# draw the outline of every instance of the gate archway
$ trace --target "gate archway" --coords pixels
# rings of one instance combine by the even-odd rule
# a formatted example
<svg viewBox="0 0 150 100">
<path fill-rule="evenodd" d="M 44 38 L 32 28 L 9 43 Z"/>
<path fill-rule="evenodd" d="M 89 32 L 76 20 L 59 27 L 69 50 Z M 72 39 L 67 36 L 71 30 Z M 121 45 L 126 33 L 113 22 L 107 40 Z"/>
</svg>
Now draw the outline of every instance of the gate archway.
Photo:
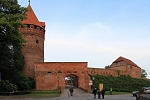
<svg viewBox="0 0 150 100">
<path fill-rule="evenodd" d="M 67 75 L 65 78 L 65 88 L 71 87 L 72 86 L 78 88 L 78 83 L 79 85 L 78 81 L 79 77 L 73 74 L 69 74 L 71 75 Z"/>
<path fill-rule="evenodd" d="M 89 84 L 90 78 L 87 72 L 87 62 L 49 62 L 45 63 L 35 63 L 35 72 L 36 88 L 38 90 L 51 90 L 58 89 L 60 88 L 62 92 L 64 90 L 66 85 L 66 80 L 64 79 L 68 78 L 72 79 L 72 85 L 74 85 L 74 86 L 84 90 L 87 92 L 89 92 L 90 88 Z"/>
</svg>

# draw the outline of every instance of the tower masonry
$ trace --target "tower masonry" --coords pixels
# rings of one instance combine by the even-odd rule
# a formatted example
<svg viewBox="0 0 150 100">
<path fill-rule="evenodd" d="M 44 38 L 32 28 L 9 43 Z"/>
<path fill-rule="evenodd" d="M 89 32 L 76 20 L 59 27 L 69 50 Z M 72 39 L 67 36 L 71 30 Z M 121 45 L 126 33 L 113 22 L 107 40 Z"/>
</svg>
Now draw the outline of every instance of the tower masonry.
<svg viewBox="0 0 150 100">
<path fill-rule="evenodd" d="M 27 9 L 29 10 L 26 12 L 26 16 L 27 18 L 21 22 L 25 25 L 25 27 L 21 27 L 19 28 L 21 33 L 26 41 L 25 46 L 22 51 L 25 58 L 25 64 L 23 68 L 23 72 L 28 76 L 34 78 L 35 75 L 34 70 L 34 63 L 37 62 L 44 62 L 44 46 L 45 30 L 45 22 L 39 22 L 39 21 L 35 14 L 30 5 L 28 5 Z"/>
</svg>

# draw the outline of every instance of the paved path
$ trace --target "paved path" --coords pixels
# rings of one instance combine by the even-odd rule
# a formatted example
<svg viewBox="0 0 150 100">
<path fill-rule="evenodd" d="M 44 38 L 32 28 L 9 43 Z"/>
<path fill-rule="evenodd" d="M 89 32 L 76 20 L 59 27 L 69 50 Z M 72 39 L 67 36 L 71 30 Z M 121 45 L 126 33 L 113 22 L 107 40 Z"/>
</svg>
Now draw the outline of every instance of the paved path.
<svg viewBox="0 0 150 100">
<path fill-rule="evenodd" d="M 101 100 L 97 98 L 95 99 L 93 98 L 93 94 L 86 93 L 81 90 L 77 88 L 78 89 L 74 89 L 74 91 L 73 96 L 70 96 L 69 89 L 65 89 L 64 92 L 65 93 L 62 93 L 60 97 L 54 98 L 30 98 L 16 99 L 0 99 L 1 100 Z M 103 100 L 136 100 L 136 98 L 131 95 L 133 94 L 126 94 L 122 95 L 105 95 L 105 99 Z"/>
<path fill-rule="evenodd" d="M 74 89 L 74 91 L 73 96 L 70 96 L 69 91 L 67 88 L 64 92 L 64 94 L 63 92 L 59 98 L 51 99 L 49 100 L 95 100 L 93 94 L 86 93 L 82 91 L 79 89 Z M 136 100 L 136 98 L 131 95 L 133 94 L 125 94 L 121 95 L 105 95 L 105 96 L 104 100 Z M 100 100 L 98 98 L 95 99 Z"/>
</svg>

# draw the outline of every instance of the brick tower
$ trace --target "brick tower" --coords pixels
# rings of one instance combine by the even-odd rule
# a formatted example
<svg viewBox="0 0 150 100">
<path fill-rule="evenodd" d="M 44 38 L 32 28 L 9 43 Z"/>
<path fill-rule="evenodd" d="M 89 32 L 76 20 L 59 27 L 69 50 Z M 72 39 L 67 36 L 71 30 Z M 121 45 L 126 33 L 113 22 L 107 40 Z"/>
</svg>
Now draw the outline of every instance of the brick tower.
<svg viewBox="0 0 150 100">
<path fill-rule="evenodd" d="M 23 70 L 24 74 L 25 74 L 30 77 L 34 78 L 35 77 L 34 64 L 36 62 L 44 62 L 44 46 L 45 30 L 45 22 L 39 22 L 39 21 L 31 7 L 30 4 L 29 4 L 27 8 L 29 10 L 26 13 L 27 17 L 28 18 L 22 21 L 22 23 L 27 27 L 23 28 L 21 27 L 19 28 L 21 33 L 26 41 L 26 42 L 25 46 L 22 51 L 25 58 L 25 66 L 24 64 Z"/>
</svg>

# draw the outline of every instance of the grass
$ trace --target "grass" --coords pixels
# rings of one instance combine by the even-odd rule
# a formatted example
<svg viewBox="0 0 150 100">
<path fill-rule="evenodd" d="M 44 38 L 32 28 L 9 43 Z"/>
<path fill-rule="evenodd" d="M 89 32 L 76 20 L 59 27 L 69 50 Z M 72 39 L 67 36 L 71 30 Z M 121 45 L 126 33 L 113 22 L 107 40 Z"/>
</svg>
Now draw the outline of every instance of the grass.
<svg viewBox="0 0 150 100">
<path fill-rule="evenodd" d="M 116 95 L 127 94 L 131 94 L 131 92 L 120 92 L 112 91 L 112 95 Z M 106 95 L 110 95 L 110 91 L 106 91 L 105 93 Z M 92 93 L 92 90 L 89 92 Z"/>
<path fill-rule="evenodd" d="M 125 94 L 132 94 L 129 92 L 118 92 L 112 91 L 112 95 L 116 95 Z M 107 90 L 105 94 L 107 95 L 110 95 L 110 92 L 108 91 Z"/>
<path fill-rule="evenodd" d="M 0 98 L 12 98 L 16 99 L 27 98 L 49 98 L 60 97 L 60 92 L 59 94 L 57 90 L 53 90 L 51 91 L 42 91 L 32 92 L 27 94 L 17 95 L 0 95 Z M 112 94 L 113 95 L 126 94 L 131 94 L 128 92 L 117 92 L 113 91 Z M 109 91 L 106 91 L 106 95 L 109 95 Z"/>
<path fill-rule="evenodd" d="M 50 98 L 59 97 L 60 96 L 60 92 L 59 94 L 58 92 L 53 90 L 54 91 L 44 91 L 32 92 L 27 94 L 17 95 L 0 95 L 0 98 L 12 98 L 16 99 L 25 98 Z"/>
</svg>

